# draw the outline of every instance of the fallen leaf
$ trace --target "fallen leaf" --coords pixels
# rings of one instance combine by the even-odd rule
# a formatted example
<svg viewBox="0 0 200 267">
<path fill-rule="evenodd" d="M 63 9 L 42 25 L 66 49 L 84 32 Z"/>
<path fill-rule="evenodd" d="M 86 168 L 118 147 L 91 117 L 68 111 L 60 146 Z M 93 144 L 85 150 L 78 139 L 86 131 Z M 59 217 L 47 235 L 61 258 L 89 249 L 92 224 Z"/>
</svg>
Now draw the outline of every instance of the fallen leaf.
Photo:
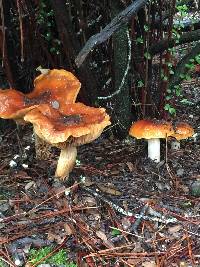
<svg viewBox="0 0 200 267">
<path fill-rule="evenodd" d="M 142 267 L 156 267 L 157 265 L 155 261 L 147 261 L 142 263 Z"/>
<path fill-rule="evenodd" d="M 28 182 L 25 186 L 25 190 L 28 191 L 31 187 L 36 188 L 36 183 L 33 181 Z"/>
<path fill-rule="evenodd" d="M 86 177 L 84 182 L 84 186 L 88 187 L 94 184 L 94 182 L 92 182 L 90 178 Z"/>
<path fill-rule="evenodd" d="M 107 241 L 107 237 L 105 233 L 99 230 L 100 231 L 96 231 L 97 238 L 98 236 L 101 240 L 106 241 Z"/>
<path fill-rule="evenodd" d="M 71 236 L 73 233 L 72 227 L 68 224 L 66 222 L 64 225 L 64 228 L 66 235 Z"/>
<path fill-rule="evenodd" d="M 126 260 L 128 261 L 126 261 L 129 265 L 134 266 L 135 266 L 141 262 L 141 259 L 136 258 L 134 259 L 135 258 L 130 259 L 132 258 Z"/>
<path fill-rule="evenodd" d="M 109 174 L 113 175 L 117 175 L 121 172 L 118 170 L 114 170 L 109 172 L 111 173 Z"/>
<path fill-rule="evenodd" d="M 126 162 L 126 164 L 128 167 L 130 172 L 133 172 L 134 168 L 134 166 L 132 162 Z"/>
<path fill-rule="evenodd" d="M 124 217 L 121 222 L 123 229 L 123 230 L 127 231 L 130 227 L 132 223 L 131 223 L 129 218 L 128 217 Z"/>
<path fill-rule="evenodd" d="M 120 196 L 122 195 L 122 193 L 113 187 L 110 187 L 101 185 L 97 185 L 99 189 L 103 192 L 111 195 Z"/>
<path fill-rule="evenodd" d="M 83 203 L 84 202 L 86 206 L 91 207 L 97 206 L 97 203 L 95 198 L 93 197 L 84 197 L 83 199 Z"/>
</svg>

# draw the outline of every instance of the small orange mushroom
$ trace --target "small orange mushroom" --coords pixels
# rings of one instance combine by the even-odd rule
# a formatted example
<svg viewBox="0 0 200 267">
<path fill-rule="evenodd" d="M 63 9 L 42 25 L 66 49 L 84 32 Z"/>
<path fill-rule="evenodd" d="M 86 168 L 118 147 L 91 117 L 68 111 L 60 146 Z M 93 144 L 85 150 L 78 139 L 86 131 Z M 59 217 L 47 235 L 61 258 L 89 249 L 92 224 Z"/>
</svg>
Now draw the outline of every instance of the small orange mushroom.
<svg viewBox="0 0 200 267">
<path fill-rule="evenodd" d="M 174 134 L 174 131 L 171 122 L 167 122 L 167 121 L 152 119 L 154 120 L 141 120 L 134 122 L 129 131 L 129 135 L 130 135 L 138 139 L 142 139 L 143 138 L 148 140 L 148 157 L 153 160 L 157 162 L 160 162 L 160 138 L 165 138 Z"/>
<path fill-rule="evenodd" d="M 173 141 L 172 140 L 171 147 L 172 149 L 176 150 L 180 149 L 180 140 L 186 139 L 193 136 L 194 134 L 194 129 L 188 123 L 182 122 L 178 122 L 174 124 L 174 134 L 171 135 L 171 137 L 173 137 L 177 140 Z"/>
<path fill-rule="evenodd" d="M 77 146 L 91 142 L 100 136 L 103 130 L 106 126 L 110 125 L 110 118 L 106 113 L 104 108 L 96 108 L 85 106 L 83 103 L 67 104 L 61 113 L 58 110 L 54 109 L 48 105 L 42 105 L 30 111 L 24 118 L 24 120 L 32 123 L 34 128 L 35 133 L 42 139 L 48 143 L 61 149 L 60 157 L 59 158 L 55 175 L 57 177 L 64 180 L 69 174 L 73 167 L 74 166 L 77 154 Z"/>
</svg>

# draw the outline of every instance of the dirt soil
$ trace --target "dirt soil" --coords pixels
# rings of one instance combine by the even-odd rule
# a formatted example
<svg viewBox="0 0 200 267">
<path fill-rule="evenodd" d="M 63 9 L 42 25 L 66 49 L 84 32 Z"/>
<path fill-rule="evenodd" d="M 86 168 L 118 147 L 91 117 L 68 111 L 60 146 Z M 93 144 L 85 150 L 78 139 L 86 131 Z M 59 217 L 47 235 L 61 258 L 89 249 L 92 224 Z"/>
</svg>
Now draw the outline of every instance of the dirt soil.
<svg viewBox="0 0 200 267">
<path fill-rule="evenodd" d="M 194 127 L 197 137 L 181 142 L 181 148 L 174 152 L 170 147 L 170 140 L 162 142 L 162 161 L 157 164 L 147 158 L 147 145 L 145 141 L 128 138 L 122 141 L 103 136 L 91 144 L 80 147 L 78 151 L 78 160 L 69 180 L 63 183 L 53 178 L 59 150 L 52 148 L 50 157 L 45 161 L 35 160 L 34 141 L 30 125 L 17 129 L 15 125 L 7 128 L 1 136 L 0 173 L 0 253 L 4 261 L 15 267 L 17 262 L 25 267 L 30 247 L 38 248 L 53 244 L 56 250 L 60 248 L 67 248 L 70 260 L 76 261 L 79 266 L 142 266 L 146 267 L 163 266 L 200 266 L 200 137 L 200 77 L 189 83 L 184 83 L 184 93 L 190 102 L 179 104 L 177 111 L 177 120 L 187 121 Z"/>
</svg>

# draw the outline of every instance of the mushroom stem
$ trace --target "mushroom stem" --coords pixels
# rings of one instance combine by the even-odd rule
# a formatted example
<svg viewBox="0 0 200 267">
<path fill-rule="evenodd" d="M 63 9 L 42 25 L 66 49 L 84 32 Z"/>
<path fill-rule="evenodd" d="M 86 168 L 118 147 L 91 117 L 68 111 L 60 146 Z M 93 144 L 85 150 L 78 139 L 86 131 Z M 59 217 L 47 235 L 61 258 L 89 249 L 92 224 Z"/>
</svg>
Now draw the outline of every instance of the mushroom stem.
<svg viewBox="0 0 200 267">
<path fill-rule="evenodd" d="M 65 179 L 69 176 L 69 174 L 73 168 L 74 167 L 77 155 L 77 148 L 73 146 L 70 146 L 66 148 L 61 150 L 57 165 L 57 167 L 55 175 L 57 177 L 64 180 Z"/>
<path fill-rule="evenodd" d="M 153 139 L 148 139 L 148 157 L 156 162 L 160 162 L 160 139 L 158 138 L 151 138 Z"/>
<path fill-rule="evenodd" d="M 51 148 L 50 144 L 49 144 L 37 135 L 33 129 L 35 140 L 35 148 L 36 158 L 40 160 L 47 160 L 50 156 L 51 153 L 50 148 Z"/>
<path fill-rule="evenodd" d="M 171 142 L 171 149 L 174 150 L 179 150 L 180 148 L 180 141 L 176 140 L 175 140 Z"/>
</svg>

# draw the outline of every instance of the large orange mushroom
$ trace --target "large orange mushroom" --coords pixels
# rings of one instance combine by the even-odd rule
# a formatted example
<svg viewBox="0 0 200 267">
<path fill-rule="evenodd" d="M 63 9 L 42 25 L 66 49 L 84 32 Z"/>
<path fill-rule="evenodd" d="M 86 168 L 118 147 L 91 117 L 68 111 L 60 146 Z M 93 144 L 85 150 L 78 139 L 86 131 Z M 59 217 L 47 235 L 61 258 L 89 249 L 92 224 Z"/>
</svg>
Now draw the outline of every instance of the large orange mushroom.
<svg viewBox="0 0 200 267">
<path fill-rule="evenodd" d="M 54 109 L 58 109 L 62 111 L 67 104 L 76 102 L 75 101 L 81 85 L 79 81 L 72 73 L 62 69 L 60 70 L 54 69 L 45 72 L 37 77 L 34 81 L 34 88 L 32 92 L 28 94 L 24 94 L 14 89 L 10 89 L 0 90 L 0 118 L 9 119 L 13 119 L 17 122 L 20 123 L 24 122 L 23 118 L 26 113 L 32 109 L 42 104 L 47 104 L 51 105 Z M 46 153 L 48 154 L 48 148 L 45 152 L 45 148 L 44 144 L 41 140 L 36 137 L 35 143 L 36 151 L 36 155 L 39 159 L 43 157 L 43 152 Z"/>
<path fill-rule="evenodd" d="M 48 104 L 50 104 L 53 108 L 58 109 L 61 111 L 65 110 L 64 109 L 66 104 L 75 103 L 78 94 L 80 89 L 81 85 L 79 81 L 72 73 L 62 69 L 58 70 L 59 69 L 52 69 L 54 70 L 49 70 L 48 72 L 41 74 L 34 80 L 34 90 L 30 93 L 26 95 L 30 102 L 32 101 L 34 103 L 36 98 L 37 100 L 41 99 L 41 102 Z"/>
<path fill-rule="evenodd" d="M 106 113 L 104 108 L 96 108 L 85 106 L 83 103 L 67 104 L 61 112 L 53 108 L 48 105 L 41 105 L 27 113 L 23 120 L 33 123 L 34 130 L 37 135 L 42 139 L 53 146 L 60 148 L 61 150 L 60 156 L 58 162 L 56 171 L 55 176 L 63 180 L 67 178 L 75 163 L 76 158 L 77 154 L 77 146 L 87 143 L 91 142 L 100 136 L 103 130 L 106 126 L 110 125 L 110 118 Z"/>
<path fill-rule="evenodd" d="M 75 102 L 78 93 L 81 85 L 78 79 L 70 72 L 61 69 L 61 70 L 53 69 L 55 70 L 49 70 L 46 74 L 42 74 L 37 77 L 34 81 L 34 88 L 32 92 L 28 94 L 24 94 L 20 92 L 13 89 L 0 89 L 0 117 L 6 119 L 23 119 L 23 116 L 30 110 L 36 107 L 41 104 L 49 104 L 54 108 L 62 111 L 66 104 L 73 103 Z"/>
</svg>

